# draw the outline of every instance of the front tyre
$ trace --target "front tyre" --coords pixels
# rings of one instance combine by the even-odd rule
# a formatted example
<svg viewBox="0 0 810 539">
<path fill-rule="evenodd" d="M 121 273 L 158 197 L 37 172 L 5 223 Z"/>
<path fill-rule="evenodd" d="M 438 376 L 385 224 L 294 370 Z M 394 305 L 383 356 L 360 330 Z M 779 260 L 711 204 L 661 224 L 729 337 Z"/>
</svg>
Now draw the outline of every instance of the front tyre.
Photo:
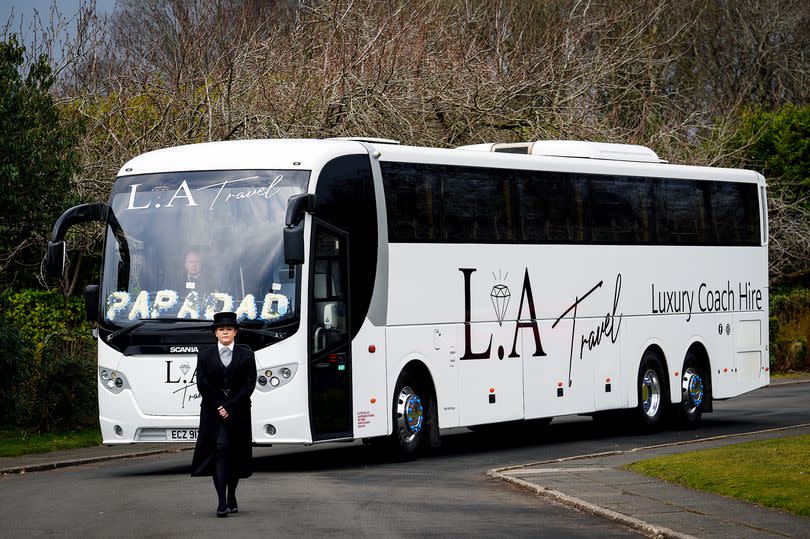
<svg viewBox="0 0 810 539">
<path fill-rule="evenodd" d="M 415 457 L 425 447 L 429 430 L 427 421 L 431 395 L 418 381 L 411 378 L 407 373 L 403 373 L 397 382 L 394 394 L 393 407 L 393 431 L 390 438 L 390 444 L 393 456 L 399 460 L 409 460 Z"/>
<path fill-rule="evenodd" d="M 638 377 L 638 405 L 636 409 L 637 422 L 642 430 L 651 431 L 658 429 L 662 424 L 665 410 L 668 401 L 665 383 L 664 371 L 660 358 L 653 352 L 648 351 L 644 355 L 640 365 Z"/>
<path fill-rule="evenodd" d="M 681 381 L 682 402 L 677 406 L 678 420 L 681 425 L 688 428 L 696 427 L 700 422 L 705 407 L 707 375 L 702 368 L 697 358 L 693 353 L 689 352 L 686 356 L 684 362 Z"/>
</svg>

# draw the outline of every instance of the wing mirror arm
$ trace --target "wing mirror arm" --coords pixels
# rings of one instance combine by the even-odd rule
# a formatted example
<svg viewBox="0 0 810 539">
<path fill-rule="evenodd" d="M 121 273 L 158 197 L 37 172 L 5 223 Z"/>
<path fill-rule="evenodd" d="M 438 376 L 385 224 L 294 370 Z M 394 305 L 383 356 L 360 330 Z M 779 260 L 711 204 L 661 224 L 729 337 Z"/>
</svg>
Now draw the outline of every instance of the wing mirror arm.
<svg viewBox="0 0 810 539">
<path fill-rule="evenodd" d="M 45 264 L 46 275 L 55 278 L 61 278 L 64 273 L 66 261 L 66 248 L 64 238 L 67 231 L 71 226 L 81 223 L 106 220 L 109 210 L 109 205 L 102 203 L 77 205 L 65 211 L 57 220 L 53 229 L 51 238 L 48 242 Z"/>
</svg>

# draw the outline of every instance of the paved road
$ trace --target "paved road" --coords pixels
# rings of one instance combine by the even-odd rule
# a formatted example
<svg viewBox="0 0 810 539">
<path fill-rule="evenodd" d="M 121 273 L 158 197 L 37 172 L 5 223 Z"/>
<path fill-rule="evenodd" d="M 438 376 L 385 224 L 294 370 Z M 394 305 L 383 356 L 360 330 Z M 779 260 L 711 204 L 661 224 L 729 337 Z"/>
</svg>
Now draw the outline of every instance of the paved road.
<svg viewBox="0 0 810 539">
<path fill-rule="evenodd" d="M 48 534 L 79 536 L 214 536 L 227 532 L 237 534 L 421 536 L 495 536 L 614 537 L 635 535 L 630 529 L 586 514 L 551 505 L 521 490 L 483 475 L 490 468 L 614 449 L 621 449 L 810 422 L 810 383 L 766 388 L 715 406 L 716 412 L 707 416 L 701 429 L 690 431 L 668 431 L 644 437 L 612 427 L 599 429 L 589 418 L 565 418 L 556 421 L 539 436 L 508 440 L 463 429 L 445 437 L 443 447 L 432 455 L 410 463 L 394 464 L 385 462 L 369 448 L 358 444 L 336 444 L 302 449 L 256 448 L 256 473 L 240 486 L 240 515 L 216 520 L 213 488 L 209 479 L 188 477 L 190 452 L 131 459 L 0 478 L 0 535 L 11 537 Z"/>
</svg>

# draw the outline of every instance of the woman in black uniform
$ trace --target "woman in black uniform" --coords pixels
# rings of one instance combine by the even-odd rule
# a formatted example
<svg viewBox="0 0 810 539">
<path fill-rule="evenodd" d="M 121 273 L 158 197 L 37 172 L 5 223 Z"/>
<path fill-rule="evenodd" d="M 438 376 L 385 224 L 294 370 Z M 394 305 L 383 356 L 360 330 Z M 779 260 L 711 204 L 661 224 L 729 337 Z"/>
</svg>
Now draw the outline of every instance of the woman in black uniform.
<svg viewBox="0 0 810 539">
<path fill-rule="evenodd" d="M 255 388 L 256 378 L 256 366 L 253 351 L 245 345 L 238 345 L 234 342 L 238 325 L 235 312 L 222 312 L 214 315 L 212 327 L 218 342 L 217 346 L 198 352 L 197 377 L 197 386 L 202 399 L 200 413 L 200 427 L 192 464 L 192 476 L 212 476 L 218 498 L 217 517 L 227 517 L 229 513 L 238 513 L 238 508 L 235 493 L 239 479 L 249 477 L 252 473 L 252 437 L 251 432 L 250 397 Z"/>
</svg>

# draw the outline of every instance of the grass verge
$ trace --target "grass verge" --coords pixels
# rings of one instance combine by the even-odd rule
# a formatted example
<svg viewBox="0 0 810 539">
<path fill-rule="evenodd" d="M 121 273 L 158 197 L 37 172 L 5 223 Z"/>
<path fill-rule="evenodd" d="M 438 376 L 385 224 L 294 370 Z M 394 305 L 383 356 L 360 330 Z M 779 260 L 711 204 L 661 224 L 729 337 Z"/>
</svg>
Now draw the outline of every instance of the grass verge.
<svg viewBox="0 0 810 539">
<path fill-rule="evenodd" d="M 15 457 L 30 454 L 47 452 L 65 449 L 69 449 L 99 445 L 102 440 L 101 434 L 97 426 L 76 431 L 72 431 L 48 433 L 32 433 L 19 429 L 0 428 L 0 457 Z"/>
<path fill-rule="evenodd" d="M 810 377 L 810 372 L 804 371 L 791 371 L 787 372 L 771 372 L 771 379 L 799 379 L 806 378 Z"/>
<path fill-rule="evenodd" d="M 751 442 L 660 457 L 625 465 L 626 469 L 687 487 L 736 498 L 810 518 L 810 435 L 798 436 Z"/>
</svg>

